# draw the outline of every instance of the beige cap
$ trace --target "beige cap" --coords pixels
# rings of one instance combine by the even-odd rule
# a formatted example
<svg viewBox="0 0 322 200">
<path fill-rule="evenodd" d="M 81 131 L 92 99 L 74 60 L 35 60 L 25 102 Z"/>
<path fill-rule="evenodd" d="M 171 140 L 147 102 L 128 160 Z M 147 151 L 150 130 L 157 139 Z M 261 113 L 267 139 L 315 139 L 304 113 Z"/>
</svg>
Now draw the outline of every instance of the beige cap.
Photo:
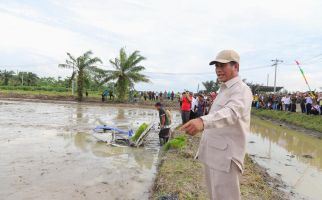
<svg viewBox="0 0 322 200">
<path fill-rule="evenodd" d="M 221 51 L 217 54 L 216 59 L 210 62 L 209 65 L 213 65 L 218 62 L 219 63 L 226 63 L 234 61 L 235 62 L 239 63 L 240 61 L 240 57 L 238 53 L 236 51 L 232 50 L 225 50 Z"/>
</svg>

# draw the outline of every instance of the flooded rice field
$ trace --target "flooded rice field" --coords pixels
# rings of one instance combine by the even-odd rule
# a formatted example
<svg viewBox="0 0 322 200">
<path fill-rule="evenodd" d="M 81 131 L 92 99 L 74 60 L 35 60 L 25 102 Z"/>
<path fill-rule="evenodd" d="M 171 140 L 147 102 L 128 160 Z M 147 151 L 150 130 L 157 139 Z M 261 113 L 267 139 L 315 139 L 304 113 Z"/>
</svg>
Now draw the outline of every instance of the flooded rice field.
<svg viewBox="0 0 322 200">
<path fill-rule="evenodd" d="M 142 122 L 158 122 L 158 114 L 154 109 L 131 108 L 125 108 L 73 103 L 42 103 L 18 101 L 0 101 L 0 199 L 12 200 L 21 199 L 27 200 L 42 199 L 118 199 L 122 200 L 131 199 L 147 199 L 155 176 L 159 150 L 157 131 L 150 133 L 147 144 L 142 148 L 120 147 L 113 147 L 97 141 L 91 134 L 92 129 L 97 125 L 106 124 L 126 130 L 131 128 L 135 130 Z M 257 118 L 252 117 L 251 132 L 248 136 L 248 152 L 261 166 L 266 168 L 271 176 L 281 178 L 286 184 L 285 190 L 294 193 L 292 199 L 303 199 L 315 200 L 322 199 L 322 140 Z M 176 112 L 174 116 L 174 122 L 180 122 L 180 115 Z"/>
<path fill-rule="evenodd" d="M 127 130 L 131 128 L 136 129 L 140 123 L 158 121 L 158 113 L 152 109 L 130 108 L 118 108 L 106 106 L 69 103 L 63 104 L 9 101 L 0 101 L 0 193 L 0 199 L 12 200 L 21 199 L 27 200 L 46 199 L 147 199 L 156 171 L 156 167 L 159 150 L 157 132 L 153 132 L 149 136 L 147 144 L 142 148 L 120 147 L 112 147 L 98 141 L 90 135 L 92 130 L 96 125 L 106 124 Z M 175 121 L 180 118 L 179 113 L 174 113 Z"/>
<path fill-rule="evenodd" d="M 282 127 L 260 119 L 252 117 L 251 132 L 248 136 L 248 151 L 261 166 L 268 169 L 268 173 L 274 177 L 279 177 L 287 184 L 286 190 L 294 194 L 292 199 L 297 199 L 322 200 L 322 140 L 315 137 L 309 136 L 307 134 L 288 129 L 287 127 Z"/>
</svg>

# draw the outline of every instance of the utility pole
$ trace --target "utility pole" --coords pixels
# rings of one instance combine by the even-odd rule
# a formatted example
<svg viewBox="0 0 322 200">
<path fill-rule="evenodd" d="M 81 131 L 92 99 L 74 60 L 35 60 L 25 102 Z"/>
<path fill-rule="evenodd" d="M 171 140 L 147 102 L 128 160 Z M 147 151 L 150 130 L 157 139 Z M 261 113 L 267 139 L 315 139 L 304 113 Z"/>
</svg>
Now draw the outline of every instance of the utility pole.
<svg viewBox="0 0 322 200">
<path fill-rule="evenodd" d="M 272 66 L 275 66 L 275 70 L 274 83 L 274 95 L 276 92 L 276 83 L 277 69 L 278 64 L 283 62 L 283 60 L 276 59 L 274 60 L 270 60 L 273 62 Z"/>
<path fill-rule="evenodd" d="M 267 88 L 269 84 L 269 73 L 267 73 Z"/>
<path fill-rule="evenodd" d="M 75 90 L 74 92 L 75 89 L 75 80 L 74 80 L 76 75 L 74 75 L 75 71 L 75 66 L 73 62 L 72 70 L 73 68 L 73 73 L 72 73 L 74 76 L 72 80 L 72 93 L 73 97 L 74 95 Z"/>
<path fill-rule="evenodd" d="M 72 81 L 72 95 L 74 95 L 75 83 L 74 78 Z"/>
</svg>

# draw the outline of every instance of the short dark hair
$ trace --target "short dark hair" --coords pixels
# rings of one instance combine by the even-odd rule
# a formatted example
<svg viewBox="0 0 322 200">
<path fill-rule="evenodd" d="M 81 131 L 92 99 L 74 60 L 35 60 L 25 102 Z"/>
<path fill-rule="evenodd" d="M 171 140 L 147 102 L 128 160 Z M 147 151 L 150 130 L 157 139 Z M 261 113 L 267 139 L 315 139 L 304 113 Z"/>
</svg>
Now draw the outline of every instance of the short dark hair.
<svg viewBox="0 0 322 200">
<path fill-rule="evenodd" d="M 230 63 L 230 66 L 236 66 L 238 63 L 239 65 L 239 63 L 235 61 L 228 62 Z M 237 71 L 239 72 L 239 67 Z"/>
<path fill-rule="evenodd" d="M 158 101 L 155 105 L 155 107 L 161 107 L 163 105 L 159 102 Z"/>
<path fill-rule="evenodd" d="M 230 65 L 234 65 L 239 64 L 235 61 L 230 61 L 230 63 L 229 61 Z"/>
<path fill-rule="evenodd" d="M 200 93 L 199 92 L 198 96 L 204 98 L 204 96 Z"/>
</svg>

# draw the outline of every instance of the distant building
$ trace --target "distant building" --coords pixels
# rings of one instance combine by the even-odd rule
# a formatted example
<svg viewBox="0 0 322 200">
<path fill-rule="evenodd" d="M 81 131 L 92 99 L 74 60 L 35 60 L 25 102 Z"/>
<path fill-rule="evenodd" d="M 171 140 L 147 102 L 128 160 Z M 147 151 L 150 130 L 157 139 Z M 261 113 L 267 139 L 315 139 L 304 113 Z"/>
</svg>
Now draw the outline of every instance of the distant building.
<svg viewBox="0 0 322 200">
<path fill-rule="evenodd" d="M 254 94 L 262 92 L 266 92 L 271 93 L 269 92 L 274 92 L 274 86 L 266 86 L 255 84 L 248 84 L 250 83 L 246 84 L 250 87 L 253 93 Z M 277 86 L 276 88 L 276 92 L 278 92 L 282 90 L 284 88 L 280 86 Z"/>
</svg>

